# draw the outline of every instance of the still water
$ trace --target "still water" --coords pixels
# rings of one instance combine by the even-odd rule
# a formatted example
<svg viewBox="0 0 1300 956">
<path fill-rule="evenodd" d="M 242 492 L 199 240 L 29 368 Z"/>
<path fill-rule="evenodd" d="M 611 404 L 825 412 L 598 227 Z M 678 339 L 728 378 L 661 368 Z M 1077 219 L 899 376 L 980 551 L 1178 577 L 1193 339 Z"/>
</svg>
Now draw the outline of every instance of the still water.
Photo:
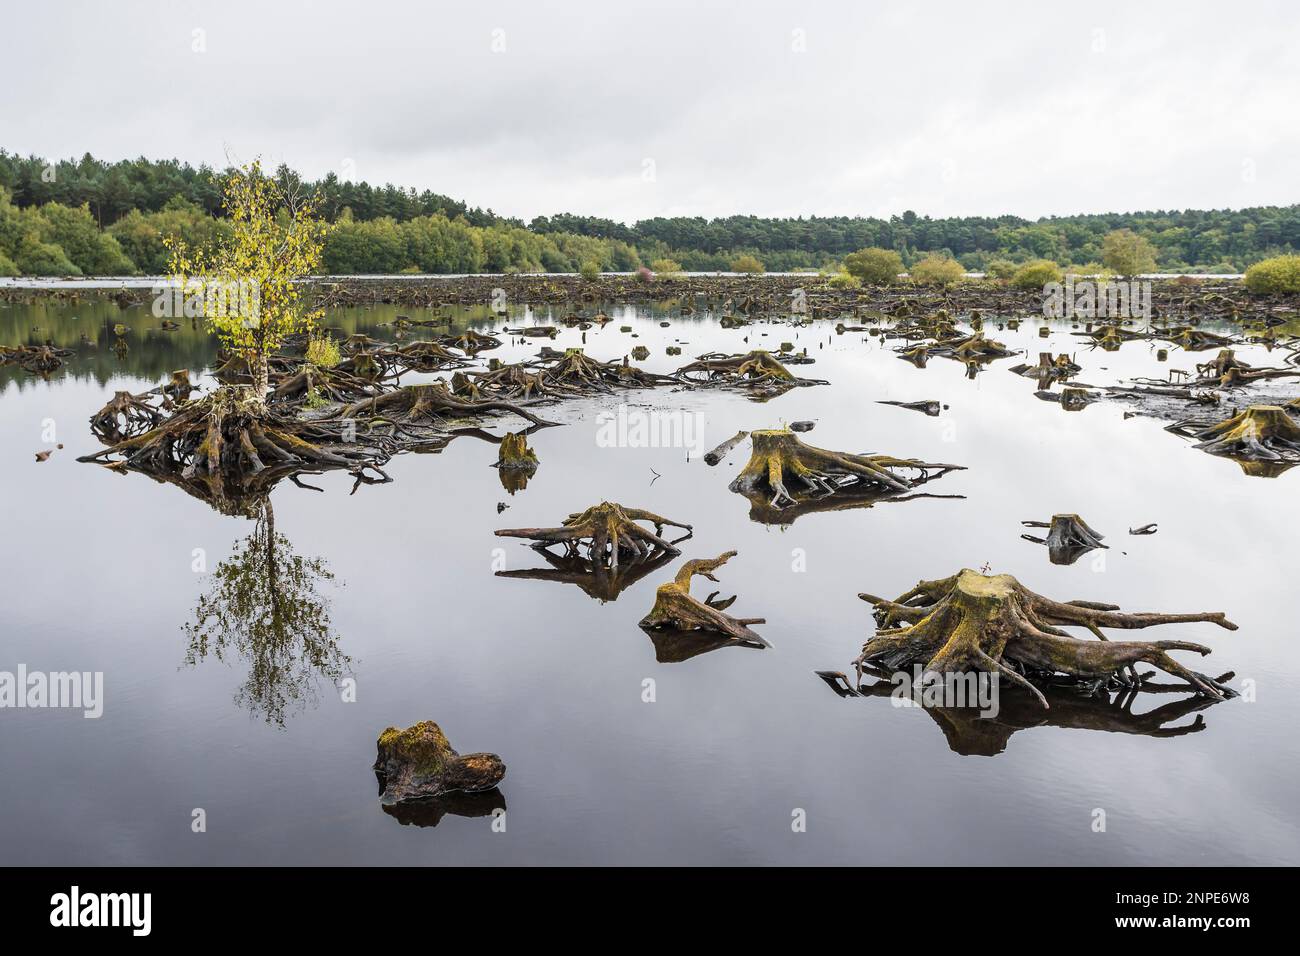
<svg viewBox="0 0 1300 956">
<path fill-rule="evenodd" d="M 52 341 L 79 351 L 50 381 L 0 368 L 0 671 L 103 671 L 103 717 L 85 720 L 80 710 L 0 709 L 0 864 L 766 864 L 1294 864 L 1300 861 L 1296 803 L 1300 671 L 1293 603 L 1300 472 L 1255 478 L 1110 403 L 1071 413 L 1034 398 L 1035 383 L 1006 370 L 1046 349 L 1077 352 L 1082 380 L 1095 385 L 1158 371 L 1152 342 L 1130 342 L 1117 352 L 1088 351 L 1065 322 L 1041 340 L 1037 320 L 989 335 L 1029 355 L 995 362 L 971 381 L 961 364 L 936 357 L 919 370 L 864 333 L 835 334 L 833 322 L 723 329 L 715 316 L 607 306 L 609 325 L 520 340 L 481 355 L 514 362 L 548 344 L 611 360 L 645 344 L 648 369 L 667 372 L 696 355 L 794 343 L 817 360 L 793 371 L 830 382 L 757 404 L 727 391 L 649 390 L 546 407 L 541 414 L 564 424 L 529 436 L 541 466 L 524 491 L 507 493 L 495 472 L 496 445 L 461 436 L 439 454 L 401 455 L 386 466 L 393 483 L 356 488 L 346 473 L 307 478 L 324 493 L 282 484 L 272 493 L 278 567 L 318 635 L 307 643 L 255 641 L 257 609 L 222 604 L 222 574 L 265 552 L 268 528 L 218 513 L 172 486 L 74 461 L 97 446 L 86 420 L 116 390 L 144 391 L 181 367 L 206 386 L 215 345 L 198 330 L 161 331 L 147 310 L 87 304 L 0 307 L 0 344 Z M 1199 624 L 1164 627 L 1134 637 L 1185 638 L 1213 646 L 1210 658 L 1178 657 L 1213 676 L 1231 670 L 1256 693 L 1161 722 L 1139 717 L 1179 697 L 1143 694 L 1127 716 L 1117 705 L 1064 703 L 1050 716 L 1008 702 L 1001 723 L 972 748 L 970 734 L 921 709 L 837 696 L 812 672 L 848 669 L 873 627 L 860 590 L 893 597 L 922 579 L 987 565 L 1050 597 L 1111 602 L 1127 610 L 1226 611 L 1240 631 Z M 727 485 L 749 455 L 747 442 L 712 469 L 700 455 L 736 431 L 814 420 L 808 443 L 842 451 L 874 451 L 966 465 L 925 490 L 962 499 L 924 499 L 801 516 L 786 528 L 758 523 Z M 695 526 L 681 557 L 602 604 L 571 584 L 496 575 L 545 565 L 522 541 L 494 537 L 494 528 L 548 526 L 603 499 L 643 508 Z M 382 811 L 371 766 L 381 730 L 436 719 L 459 751 L 496 751 L 509 767 L 495 804 L 507 806 L 504 833 L 484 814 L 401 820 Z M 636 625 L 682 560 L 739 551 L 717 575 L 737 617 L 765 617 L 766 649 L 731 647 L 669 661 Z M 636 410 L 683 414 L 701 429 L 699 449 L 603 447 L 598 416 L 625 401 Z M 1022 538 L 1020 521 L 1077 511 L 1112 545 L 1065 567 Z M 325 325 L 392 339 L 393 307 L 330 312 Z M 440 310 L 456 328 L 501 329 L 483 309 Z M 205 611 L 245 614 L 222 642 L 198 624 Z M 938 418 L 876 402 L 932 399 L 947 406 Z M 519 308 L 508 325 L 549 324 L 557 317 Z M 1172 349 L 1168 366 L 1188 369 L 1208 357 Z M 64 447 L 37 464 L 52 426 Z M 1272 366 L 1281 359 L 1242 347 L 1245 361 Z M 114 351 L 114 324 L 128 324 L 127 352 Z M 1127 529 L 1153 522 L 1158 534 L 1130 537 Z"/>
</svg>

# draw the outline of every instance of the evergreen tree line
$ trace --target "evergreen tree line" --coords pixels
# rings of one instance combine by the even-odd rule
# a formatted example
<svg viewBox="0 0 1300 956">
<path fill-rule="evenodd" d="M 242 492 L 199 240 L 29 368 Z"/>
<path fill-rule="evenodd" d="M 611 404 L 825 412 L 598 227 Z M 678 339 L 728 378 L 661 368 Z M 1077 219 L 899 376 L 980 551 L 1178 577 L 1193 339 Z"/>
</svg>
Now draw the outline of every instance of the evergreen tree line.
<svg viewBox="0 0 1300 956">
<path fill-rule="evenodd" d="M 690 271 L 727 270 L 742 260 L 775 271 L 837 268 L 847 254 L 870 246 L 897 251 L 906 269 L 930 254 L 950 255 L 968 270 L 980 271 L 996 262 L 1022 263 L 1043 259 L 1077 267 L 1101 262 L 1103 238 L 1113 230 L 1128 229 L 1152 244 L 1158 269 L 1166 271 L 1240 271 L 1263 258 L 1300 251 L 1300 205 L 1232 210 L 1184 210 L 1049 217 L 1033 221 L 1013 216 L 934 219 L 909 212 L 886 219 L 858 217 L 767 218 L 750 216 L 653 218 L 628 225 L 608 219 L 567 214 L 538 217 L 526 224 L 433 192 L 343 181 L 333 174 L 308 183 L 283 166 L 275 173 L 321 195 L 321 214 L 336 225 L 325 244 L 324 267 L 331 274 L 626 271 L 651 263 L 668 263 Z M 197 246 L 216 242 L 226 230 L 221 201 L 226 170 L 144 158 L 110 163 L 92 157 L 54 162 L 0 151 L 0 275 L 105 275 L 156 274 L 168 271 L 164 236 L 175 235 Z"/>
</svg>

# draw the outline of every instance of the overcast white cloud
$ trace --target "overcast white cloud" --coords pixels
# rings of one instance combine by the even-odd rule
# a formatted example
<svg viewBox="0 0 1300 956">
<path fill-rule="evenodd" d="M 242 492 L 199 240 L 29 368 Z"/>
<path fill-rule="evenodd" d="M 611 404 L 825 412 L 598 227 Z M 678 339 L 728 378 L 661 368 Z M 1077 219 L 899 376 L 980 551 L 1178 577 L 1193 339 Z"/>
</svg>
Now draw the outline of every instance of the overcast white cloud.
<svg viewBox="0 0 1300 956">
<path fill-rule="evenodd" d="M 7 4 L 0 27 L 0 148 L 49 156 L 166 157 L 217 164 L 259 156 L 315 175 L 352 168 L 359 179 L 428 188 L 521 218 L 564 211 L 630 220 L 657 215 L 890 215 L 909 209 L 934 216 L 1012 213 L 1025 216 L 1161 208 L 1219 208 L 1300 202 L 1300 3 L 1078 3 L 658 2 L 647 4 L 507 2 L 74 2 Z"/>
</svg>

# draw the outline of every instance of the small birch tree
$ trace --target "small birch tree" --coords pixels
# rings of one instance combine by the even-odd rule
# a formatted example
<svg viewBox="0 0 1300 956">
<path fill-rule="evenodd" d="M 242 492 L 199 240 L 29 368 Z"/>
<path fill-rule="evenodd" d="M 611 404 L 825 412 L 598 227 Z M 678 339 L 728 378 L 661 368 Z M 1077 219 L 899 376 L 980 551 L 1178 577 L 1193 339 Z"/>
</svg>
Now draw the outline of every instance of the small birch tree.
<svg viewBox="0 0 1300 956">
<path fill-rule="evenodd" d="M 170 252 L 170 272 L 187 297 L 202 295 L 204 319 L 223 345 L 246 360 L 252 379 L 253 405 L 264 406 L 269 384 L 269 357 L 292 334 L 310 330 L 323 313 L 308 307 L 300 280 L 319 271 L 324 239 L 331 227 L 317 216 L 319 197 L 301 196 L 297 182 L 286 176 L 281 183 L 265 175 L 258 160 L 233 172 L 225 183 L 223 204 L 232 227 L 231 234 L 211 249 L 191 249 L 175 236 L 165 240 Z"/>
</svg>

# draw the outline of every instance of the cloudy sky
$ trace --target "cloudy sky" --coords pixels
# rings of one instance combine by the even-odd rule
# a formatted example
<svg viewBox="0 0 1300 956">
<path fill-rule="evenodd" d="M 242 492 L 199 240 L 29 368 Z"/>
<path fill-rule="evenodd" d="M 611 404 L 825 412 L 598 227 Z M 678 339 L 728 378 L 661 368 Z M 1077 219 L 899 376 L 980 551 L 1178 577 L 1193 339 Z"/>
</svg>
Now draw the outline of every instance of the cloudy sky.
<svg viewBox="0 0 1300 956">
<path fill-rule="evenodd" d="M 427 188 L 520 218 L 565 211 L 629 220 L 657 215 L 891 215 L 909 209 L 934 216 L 1013 213 L 1026 216 L 1162 208 L 1219 208 L 1300 202 L 1300 4 L 1293 2 L 1180 3 L 804 2 L 472 2 L 118 0 L 114 3 L 45 0 L 6 5 L 0 30 L 0 148 L 45 156 L 176 157 L 192 162 L 283 161 L 313 177 L 332 170 L 355 179 Z"/>
</svg>

